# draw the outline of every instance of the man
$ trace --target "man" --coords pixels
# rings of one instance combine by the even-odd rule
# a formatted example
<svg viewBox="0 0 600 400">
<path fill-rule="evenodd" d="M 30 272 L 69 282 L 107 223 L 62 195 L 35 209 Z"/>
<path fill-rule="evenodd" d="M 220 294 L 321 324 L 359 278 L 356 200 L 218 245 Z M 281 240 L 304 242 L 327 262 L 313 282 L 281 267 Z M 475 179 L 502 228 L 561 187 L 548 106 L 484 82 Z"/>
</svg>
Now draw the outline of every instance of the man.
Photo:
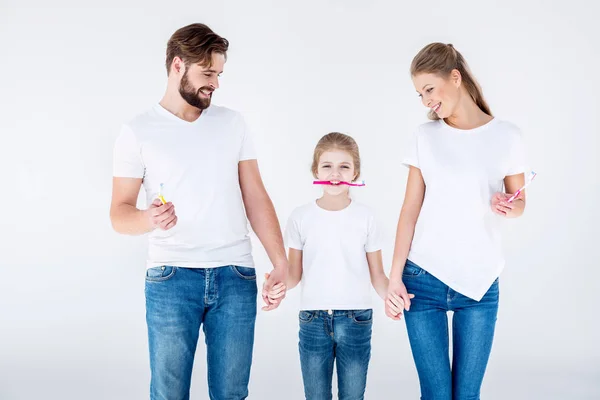
<svg viewBox="0 0 600 400">
<path fill-rule="evenodd" d="M 168 79 L 166 93 L 158 105 L 124 125 L 115 146 L 113 189 L 110 216 L 114 229 L 120 233 L 136 235 L 150 232 L 145 289 L 151 372 L 151 399 L 188 399 L 194 356 L 201 325 L 206 336 L 209 395 L 211 399 L 246 399 L 248 392 L 256 313 L 257 284 L 247 227 L 248 220 L 264 247 L 274 267 L 264 288 L 265 310 L 277 308 L 279 300 L 268 299 L 265 293 L 276 284 L 285 281 L 288 267 L 279 224 L 272 204 L 261 179 L 251 138 L 242 117 L 238 113 L 223 107 L 211 105 L 212 94 L 219 86 L 219 78 L 225 63 L 229 43 L 204 24 L 193 24 L 177 30 L 168 41 L 166 60 Z M 142 184 L 150 207 L 144 210 L 136 209 L 136 201 Z"/>
</svg>

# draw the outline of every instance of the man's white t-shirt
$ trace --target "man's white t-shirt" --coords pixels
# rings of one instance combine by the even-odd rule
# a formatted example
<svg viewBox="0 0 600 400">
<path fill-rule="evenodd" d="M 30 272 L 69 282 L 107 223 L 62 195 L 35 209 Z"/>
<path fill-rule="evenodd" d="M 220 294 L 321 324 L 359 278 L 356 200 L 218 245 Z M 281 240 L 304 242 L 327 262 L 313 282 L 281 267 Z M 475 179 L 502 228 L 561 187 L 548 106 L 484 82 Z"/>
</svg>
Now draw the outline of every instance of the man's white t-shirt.
<svg viewBox="0 0 600 400">
<path fill-rule="evenodd" d="M 313 202 L 297 208 L 292 213 L 286 226 L 285 237 L 287 246 L 302 251 L 301 310 L 354 310 L 371 308 L 371 282 L 366 253 L 381 250 L 374 215 L 368 207 L 352 201 L 347 207 L 339 211 L 326 211 Z"/>
<path fill-rule="evenodd" d="M 403 163 L 420 169 L 426 186 L 424 200 L 418 219 L 409 255 L 409 259 L 458 292 L 475 300 L 479 301 L 502 271 L 504 263 L 499 223 L 504 218 L 491 211 L 491 200 L 494 193 L 503 191 L 503 181 L 506 176 L 524 173 L 527 169 L 524 147 L 520 130 L 513 124 L 495 118 L 483 126 L 469 130 L 462 130 L 451 127 L 442 120 L 427 123 L 420 126 L 413 138 L 413 142 Z"/>
<path fill-rule="evenodd" d="M 193 122 L 182 120 L 157 104 L 147 112 L 142 114 L 123 126 L 114 148 L 114 177 L 142 178 L 148 205 L 158 196 L 160 184 L 164 183 L 163 194 L 166 200 L 173 203 L 178 220 L 177 224 L 169 230 L 155 229 L 149 236 L 148 268 L 162 265 L 196 268 L 209 268 L 230 265 L 254 267 L 246 216 L 239 183 L 238 162 L 257 158 L 250 136 L 241 114 L 226 108 L 213 105 L 203 111 L 198 119 Z"/>
</svg>

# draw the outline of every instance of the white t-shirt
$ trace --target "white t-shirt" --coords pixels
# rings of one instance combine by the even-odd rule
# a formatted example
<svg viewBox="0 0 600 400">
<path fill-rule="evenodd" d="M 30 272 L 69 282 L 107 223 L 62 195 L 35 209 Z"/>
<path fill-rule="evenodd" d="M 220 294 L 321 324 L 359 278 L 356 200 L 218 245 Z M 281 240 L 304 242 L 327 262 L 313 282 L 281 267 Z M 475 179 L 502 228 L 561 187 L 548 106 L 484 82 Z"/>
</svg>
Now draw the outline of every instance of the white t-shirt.
<svg viewBox="0 0 600 400">
<path fill-rule="evenodd" d="M 374 216 L 371 210 L 365 206 L 352 201 L 349 206 L 339 211 L 326 211 L 313 202 L 297 208 L 292 212 L 287 225 L 285 235 L 287 247 L 302 250 L 301 310 L 347 310 L 371 308 L 371 286 L 369 268 L 366 256 L 366 252 L 374 252 L 381 249 Z"/>
<path fill-rule="evenodd" d="M 182 120 L 157 104 L 147 112 L 142 114 L 123 126 L 114 148 L 114 177 L 142 178 L 148 204 L 157 198 L 160 183 L 164 183 L 163 194 L 166 200 L 174 204 L 178 222 L 174 227 L 168 230 L 155 229 L 149 236 L 148 268 L 163 265 L 198 268 L 209 268 L 227 265 L 254 267 L 246 215 L 241 195 L 238 174 L 238 162 L 256 158 L 250 135 L 240 114 L 227 108 L 211 105 L 193 123 Z"/>
<path fill-rule="evenodd" d="M 426 185 L 424 200 L 417 223 L 409 255 L 409 259 L 458 292 L 475 300 L 479 301 L 502 271 L 504 263 L 499 225 L 503 217 L 496 214 L 491 210 L 491 200 L 494 193 L 503 191 L 503 179 L 508 176 L 527 172 L 526 158 L 520 130 L 513 124 L 495 118 L 488 123 L 472 130 L 462 130 L 451 127 L 442 120 L 427 123 L 420 126 L 413 138 L 413 142 L 403 163 L 420 169 Z"/>
</svg>

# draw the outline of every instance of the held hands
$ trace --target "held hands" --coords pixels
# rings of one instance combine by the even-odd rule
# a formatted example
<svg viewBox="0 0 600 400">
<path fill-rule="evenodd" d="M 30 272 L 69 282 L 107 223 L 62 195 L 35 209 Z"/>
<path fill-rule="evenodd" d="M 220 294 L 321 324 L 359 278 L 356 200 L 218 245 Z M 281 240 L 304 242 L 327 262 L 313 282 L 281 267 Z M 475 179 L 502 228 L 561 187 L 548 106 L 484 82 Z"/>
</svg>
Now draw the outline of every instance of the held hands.
<svg viewBox="0 0 600 400">
<path fill-rule="evenodd" d="M 524 209 L 524 202 L 521 198 L 517 197 L 509 204 L 508 199 L 513 195 L 499 192 L 493 195 L 491 202 L 491 207 L 493 212 L 499 215 L 509 218 L 514 218 L 519 216 L 523 213 Z"/>
<path fill-rule="evenodd" d="M 170 202 L 163 204 L 160 199 L 155 199 L 148 209 L 145 211 L 148 219 L 153 230 L 157 228 L 159 229 L 166 230 L 173 228 L 177 223 L 177 217 L 175 213 L 174 205 Z"/>
<path fill-rule="evenodd" d="M 280 269 L 274 269 L 270 274 L 266 273 L 265 276 L 265 282 L 263 283 L 262 294 L 262 298 L 266 305 L 262 307 L 262 310 L 269 311 L 278 307 L 283 299 L 285 298 L 287 289 L 285 282 L 287 275 L 287 270 Z"/>
<path fill-rule="evenodd" d="M 414 294 L 408 294 L 406 287 L 401 280 L 390 280 L 387 295 L 385 299 L 385 312 L 388 317 L 394 320 L 400 320 L 402 316 L 403 310 L 409 311 L 411 302 L 410 299 L 415 297 Z"/>
</svg>

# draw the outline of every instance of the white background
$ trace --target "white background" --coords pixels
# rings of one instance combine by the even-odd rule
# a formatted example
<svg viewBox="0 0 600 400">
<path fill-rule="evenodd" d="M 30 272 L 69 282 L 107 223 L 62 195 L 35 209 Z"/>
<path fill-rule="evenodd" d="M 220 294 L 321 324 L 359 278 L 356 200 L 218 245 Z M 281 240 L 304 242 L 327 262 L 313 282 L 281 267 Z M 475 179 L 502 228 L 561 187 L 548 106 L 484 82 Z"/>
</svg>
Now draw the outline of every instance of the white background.
<svg viewBox="0 0 600 400">
<path fill-rule="evenodd" d="M 494 346 L 482 392 L 484 399 L 600 399 L 600 352 L 597 313 L 600 274 L 597 238 L 600 220 L 598 208 L 599 92 L 600 35 L 596 2 L 488 1 L 449 2 L 341 1 L 172 1 L 105 1 L 85 7 L 78 2 L 0 0 L 0 178 L 3 209 L 0 219 L 0 399 L 147 399 L 149 372 L 144 304 L 145 238 L 119 236 L 111 230 L 108 214 L 111 188 L 112 147 L 121 124 L 160 100 L 166 84 L 164 53 L 168 37 L 180 26 L 202 21 L 231 41 L 229 60 L 213 102 L 242 111 L 253 128 L 264 180 L 283 224 L 293 208 L 316 197 L 309 171 L 313 148 L 320 136 L 334 130 L 351 134 L 360 145 L 367 187 L 354 190 L 357 199 L 376 208 L 384 235 L 384 260 L 389 271 L 396 223 L 404 193 L 406 171 L 399 162 L 411 131 L 426 118 L 407 71 L 413 56 L 430 41 L 452 42 L 470 64 L 495 115 L 522 127 L 533 168 L 540 174 L 528 192 L 528 208 L 523 218 L 504 223 L 507 268 L 501 277 L 501 304 Z M 278 311 L 259 313 L 250 391 L 251 399 L 303 399 L 297 347 L 297 292 L 292 292 Z M 381 302 L 377 302 L 366 399 L 418 398 L 418 381 L 403 324 L 385 319 Z M 198 350 L 191 398 L 207 399 L 204 344 Z M 263 249 L 253 237 L 259 275 L 271 269 Z"/>
</svg>

